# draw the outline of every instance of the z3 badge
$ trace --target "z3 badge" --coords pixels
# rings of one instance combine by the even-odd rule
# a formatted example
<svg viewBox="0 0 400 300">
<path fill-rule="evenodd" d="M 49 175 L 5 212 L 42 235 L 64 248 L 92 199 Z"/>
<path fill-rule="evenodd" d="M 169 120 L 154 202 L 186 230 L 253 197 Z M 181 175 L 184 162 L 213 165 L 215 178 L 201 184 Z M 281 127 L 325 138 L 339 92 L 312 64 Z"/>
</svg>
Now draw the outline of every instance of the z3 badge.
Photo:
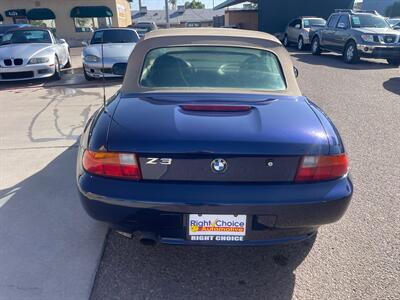
<svg viewBox="0 0 400 300">
<path fill-rule="evenodd" d="M 170 158 L 146 158 L 146 165 L 171 165 L 172 163 L 172 159 Z"/>
</svg>

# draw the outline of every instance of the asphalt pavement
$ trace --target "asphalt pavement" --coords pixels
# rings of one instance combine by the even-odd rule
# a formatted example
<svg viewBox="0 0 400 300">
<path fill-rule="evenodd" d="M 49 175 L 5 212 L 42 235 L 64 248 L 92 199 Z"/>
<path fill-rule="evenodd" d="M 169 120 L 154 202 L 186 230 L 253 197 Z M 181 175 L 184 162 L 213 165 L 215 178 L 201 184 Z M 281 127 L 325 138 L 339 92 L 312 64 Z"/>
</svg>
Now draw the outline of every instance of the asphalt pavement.
<svg viewBox="0 0 400 300">
<path fill-rule="evenodd" d="M 350 158 L 351 172 L 355 187 L 355 193 L 350 207 L 343 219 L 336 223 L 321 228 L 316 239 L 303 244 L 268 248 L 188 247 L 159 246 L 155 247 L 142 246 L 135 240 L 129 240 L 113 232 L 109 233 L 92 294 L 92 299 L 308 299 L 400 299 L 400 137 L 400 69 L 389 67 L 384 60 L 366 60 L 356 65 L 346 65 L 338 55 L 325 54 L 318 58 L 306 52 L 291 52 L 293 60 L 300 73 L 298 80 L 303 93 L 322 108 L 332 119 L 340 131 Z"/>
</svg>

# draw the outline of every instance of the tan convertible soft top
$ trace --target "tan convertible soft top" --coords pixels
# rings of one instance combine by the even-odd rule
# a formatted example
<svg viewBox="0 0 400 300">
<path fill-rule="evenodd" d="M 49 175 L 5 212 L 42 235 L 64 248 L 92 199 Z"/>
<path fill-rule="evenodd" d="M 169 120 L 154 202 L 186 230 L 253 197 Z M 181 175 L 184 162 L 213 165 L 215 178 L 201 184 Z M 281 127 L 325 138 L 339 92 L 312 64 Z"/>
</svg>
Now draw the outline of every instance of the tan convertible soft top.
<svg viewBox="0 0 400 300">
<path fill-rule="evenodd" d="M 165 47 L 184 46 L 225 46 L 255 48 L 268 50 L 276 55 L 281 63 L 282 69 L 287 85 L 287 89 L 283 91 L 268 91 L 269 94 L 278 94 L 296 96 L 301 95 L 294 73 L 291 59 L 287 51 L 281 44 L 278 39 L 271 35 L 262 32 L 236 29 L 214 28 L 180 28 L 178 29 L 161 29 L 148 33 L 135 47 L 129 59 L 124 81 L 121 90 L 124 93 L 136 93 L 161 91 L 166 92 L 186 91 L 195 92 L 204 92 L 204 89 L 198 89 L 191 87 L 187 89 L 182 88 L 178 89 L 170 89 L 160 88 L 154 89 L 140 86 L 139 82 L 143 64 L 147 53 L 153 49 Z M 254 93 L 266 93 L 266 91 L 255 90 L 231 89 L 222 88 L 214 89 L 208 89 L 213 92 Z"/>
</svg>

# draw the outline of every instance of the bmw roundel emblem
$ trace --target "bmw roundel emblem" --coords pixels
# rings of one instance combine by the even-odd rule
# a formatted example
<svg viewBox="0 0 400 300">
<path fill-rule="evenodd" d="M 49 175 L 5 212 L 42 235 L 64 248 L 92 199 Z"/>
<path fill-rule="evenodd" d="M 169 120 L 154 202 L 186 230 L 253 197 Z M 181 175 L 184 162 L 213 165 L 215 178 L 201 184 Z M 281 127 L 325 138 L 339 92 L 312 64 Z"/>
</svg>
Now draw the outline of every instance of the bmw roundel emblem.
<svg viewBox="0 0 400 300">
<path fill-rule="evenodd" d="M 227 169 L 227 163 L 224 159 L 218 158 L 219 159 L 214 159 L 211 163 L 211 167 L 212 171 L 213 171 L 217 173 L 222 173 L 226 171 Z"/>
</svg>

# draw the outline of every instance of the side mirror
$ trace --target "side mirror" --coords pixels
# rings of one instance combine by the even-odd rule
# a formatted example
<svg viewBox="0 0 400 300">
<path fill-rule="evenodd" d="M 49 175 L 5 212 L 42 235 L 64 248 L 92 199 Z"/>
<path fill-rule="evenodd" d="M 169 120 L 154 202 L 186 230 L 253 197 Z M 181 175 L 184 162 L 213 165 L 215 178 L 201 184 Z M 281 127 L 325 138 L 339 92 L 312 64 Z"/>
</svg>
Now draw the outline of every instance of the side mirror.
<svg viewBox="0 0 400 300">
<path fill-rule="evenodd" d="M 338 26 L 338 28 L 343 29 L 347 29 L 347 25 L 344 23 L 339 23 Z"/>
<path fill-rule="evenodd" d="M 299 72 L 297 68 L 295 67 L 293 67 L 294 74 L 296 78 L 299 76 Z"/>
<path fill-rule="evenodd" d="M 112 70 L 113 74 L 123 76 L 125 75 L 127 67 L 127 63 L 117 63 L 113 65 Z"/>
<path fill-rule="evenodd" d="M 66 42 L 66 40 L 64 39 L 59 39 L 59 41 L 61 44 L 65 44 Z"/>
<path fill-rule="evenodd" d="M 82 46 L 87 47 L 89 45 L 88 41 L 83 41 L 81 42 Z"/>
</svg>

